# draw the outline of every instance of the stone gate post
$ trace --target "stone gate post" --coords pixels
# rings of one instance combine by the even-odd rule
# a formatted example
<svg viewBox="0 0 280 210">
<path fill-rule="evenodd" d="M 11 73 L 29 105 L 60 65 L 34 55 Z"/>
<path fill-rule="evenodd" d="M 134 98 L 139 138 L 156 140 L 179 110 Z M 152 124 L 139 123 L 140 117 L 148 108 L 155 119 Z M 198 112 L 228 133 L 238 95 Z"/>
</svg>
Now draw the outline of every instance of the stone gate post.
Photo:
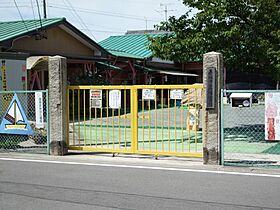
<svg viewBox="0 0 280 210">
<path fill-rule="evenodd" d="M 220 164 L 220 105 L 221 101 L 220 98 L 221 90 L 223 87 L 223 61 L 222 54 L 215 52 L 210 52 L 203 55 L 203 81 L 205 92 L 204 96 L 203 121 L 202 125 L 203 127 L 203 152 L 204 164 Z"/>
<path fill-rule="evenodd" d="M 49 57 L 49 106 L 50 142 L 50 147 L 51 155 L 65 155 L 68 151 L 67 142 L 66 144 L 67 138 L 67 127 L 68 129 L 67 122 L 66 95 L 67 79 L 67 75 L 66 58 L 59 56 L 55 56 L 53 57 Z"/>
</svg>

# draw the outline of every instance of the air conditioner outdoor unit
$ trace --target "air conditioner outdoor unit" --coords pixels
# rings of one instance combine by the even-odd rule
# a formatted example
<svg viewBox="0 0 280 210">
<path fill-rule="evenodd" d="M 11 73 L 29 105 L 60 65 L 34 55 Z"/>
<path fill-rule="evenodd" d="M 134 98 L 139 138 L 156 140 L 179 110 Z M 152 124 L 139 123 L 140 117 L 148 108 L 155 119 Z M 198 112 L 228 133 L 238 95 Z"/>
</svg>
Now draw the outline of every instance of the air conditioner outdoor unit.
<svg viewBox="0 0 280 210">
<path fill-rule="evenodd" d="M 230 96 L 231 107 L 251 107 L 252 105 L 252 93 L 232 93 Z"/>
</svg>

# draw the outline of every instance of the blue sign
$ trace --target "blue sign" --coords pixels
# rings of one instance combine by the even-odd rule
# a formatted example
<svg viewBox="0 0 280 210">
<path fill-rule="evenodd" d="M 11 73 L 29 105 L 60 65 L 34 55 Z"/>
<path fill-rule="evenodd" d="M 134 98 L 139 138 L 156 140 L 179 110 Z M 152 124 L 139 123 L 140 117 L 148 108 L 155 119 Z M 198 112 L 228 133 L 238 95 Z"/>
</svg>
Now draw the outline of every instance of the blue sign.
<svg viewBox="0 0 280 210">
<path fill-rule="evenodd" d="M 5 134 L 9 134 L 28 135 L 33 135 L 33 131 L 28 121 L 23 109 L 17 96 L 17 94 L 16 93 L 13 97 L 11 102 L 4 116 L 0 125 L 0 133 Z"/>
</svg>

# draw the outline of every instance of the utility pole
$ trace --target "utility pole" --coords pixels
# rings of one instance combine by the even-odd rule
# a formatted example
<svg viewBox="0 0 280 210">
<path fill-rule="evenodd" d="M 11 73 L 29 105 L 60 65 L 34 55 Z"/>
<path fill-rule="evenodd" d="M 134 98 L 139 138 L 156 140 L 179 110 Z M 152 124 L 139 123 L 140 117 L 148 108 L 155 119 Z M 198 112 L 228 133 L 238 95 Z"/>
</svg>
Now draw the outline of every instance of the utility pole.
<svg viewBox="0 0 280 210">
<path fill-rule="evenodd" d="M 165 20 L 167 23 L 167 14 L 168 12 L 167 5 L 165 5 L 164 14 L 165 12 Z"/>
<path fill-rule="evenodd" d="M 148 20 L 147 17 L 145 17 L 145 21 L 146 29 L 147 31 L 147 24 Z"/>
<path fill-rule="evenodd" d="M 43 5 L 44 19 L 48 18 L 47 17 L 46 8 L 46 0 L 43 0 Z"/>
<path fill-rule="evenodd" d="M 168 12 L 174 11 L 176 10 L 170 10 L 169 11 L 168 6 L 172 5 L 172 3 L 167 3 L 163 4 L 165 3 L 160 3 L 160 7 L 164 7 L 165 8 L 161 11 L 163 11 L 165 15 L 165 20 L 167 23 L 168 17 Z"/>
</svg>

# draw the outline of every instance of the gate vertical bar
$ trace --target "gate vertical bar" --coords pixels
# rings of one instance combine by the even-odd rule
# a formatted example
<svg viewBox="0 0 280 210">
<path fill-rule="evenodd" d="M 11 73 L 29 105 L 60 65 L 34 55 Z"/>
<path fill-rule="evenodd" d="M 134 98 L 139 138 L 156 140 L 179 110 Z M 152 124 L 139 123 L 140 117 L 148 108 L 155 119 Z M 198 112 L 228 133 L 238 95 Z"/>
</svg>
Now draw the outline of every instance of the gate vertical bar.
<svg viewBox="0 0 280 210">
<path fill-rule="evenodd" d="M 83 116 L 84 123 L 83 121 L 84 135 L 84 139 L 83 137 L 84 141 L 84 146 L 88 145 L 87 144 L 86 139 L 87 135 L 86 137 L 86 107 L 85 100 L 86 102 L 85 97 L 85 88 L 83 91 L 83 112 L 84 118 Z"/>
<path fill-rule="evenodd" d="M 80 140 L 81 142 L 80 131 L 80 89 L 78 89 L 78 138 L 79 146 L 81 146 Z"/>
<path fill-rule="evenodd" d="M 131 149 L 133 153 L 137 153 L 136 152 L 138 149 L 138 102 L 138 97 L 137 90 L 139 90 L 135 87 L 131 87 L 131 145 L 132 143 Z"/>
<path fill-rule="evenodd" d="M 75 89 L 72 89 L 72 133 L 73 133 L 72 137 L 73 135 L 72 140 L 72 144 L 75 145 L 75 123 L 74 125 L 75 121 L 75 99 L 74 95 L 75 93 Z"/>
<path fill-rule="evenodd" d="M 127 124 L 126 120 L 127 116 L 126 105 L 126 95 L 127 89 L 125 89 L 124 92 L 124 127 L 125 125 L 124 130 L 124 137 L 125 141 L 124 139 L 125 145 L 125 151 L 127 148 L 127 133 L 126 135 L 127 130 L 126 127 L 127 129 Z"/>
<path fill-rule="evenodd" d="M 168 93 L 168 97 L 167 95 L 168 104 L 167 102 L 168 106 L 168 152 L 170 152 L 170 145 L 171 147 L 170 142 L 170 136 L 171 138 L 170 129 L 170 89 L 169 88 L 167 89 Z"/>
<path fill-rule="evenodd" d="M 154 106 L 155 112 L 155 120 L 154 118 L 155 122 L 155 137 L 156 135 L 155 139 L 155 143 L 156 145 L 155 146 L 157 152 L 158 150 L 158 135 L 157 120 L 157 95 L 156 93 L 155 102 L 155 108 Z M 156 90 L 157 92 L 157 89 Z"/>
</svg>

